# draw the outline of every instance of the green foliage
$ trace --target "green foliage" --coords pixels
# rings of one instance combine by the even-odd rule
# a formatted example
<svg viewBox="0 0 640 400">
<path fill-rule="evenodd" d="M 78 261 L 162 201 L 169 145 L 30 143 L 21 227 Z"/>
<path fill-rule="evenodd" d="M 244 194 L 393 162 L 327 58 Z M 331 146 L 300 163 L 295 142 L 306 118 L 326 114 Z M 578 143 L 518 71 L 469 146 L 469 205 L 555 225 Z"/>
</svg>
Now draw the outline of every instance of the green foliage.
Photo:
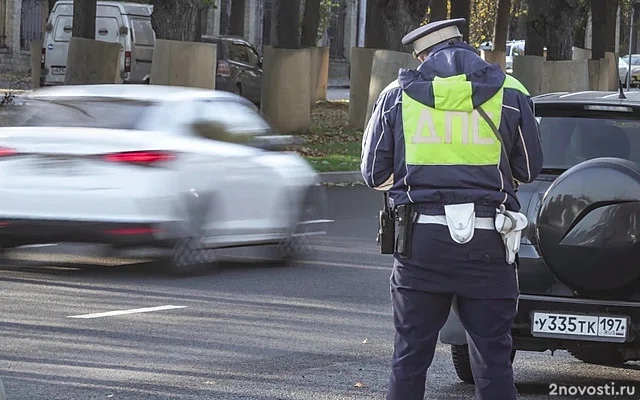
<svg viewBox="0 0 640 400">
<path fill-rule="evenodd" d="M 332 13 L 334 7 L 337 7 L 341 4 L 331 1 L 333 0 L 321 0 L 320 7 L 320 11 L 317 38 L 317 40 L 320 40 L 329 26 L 331 21 Z"/>
</svg>

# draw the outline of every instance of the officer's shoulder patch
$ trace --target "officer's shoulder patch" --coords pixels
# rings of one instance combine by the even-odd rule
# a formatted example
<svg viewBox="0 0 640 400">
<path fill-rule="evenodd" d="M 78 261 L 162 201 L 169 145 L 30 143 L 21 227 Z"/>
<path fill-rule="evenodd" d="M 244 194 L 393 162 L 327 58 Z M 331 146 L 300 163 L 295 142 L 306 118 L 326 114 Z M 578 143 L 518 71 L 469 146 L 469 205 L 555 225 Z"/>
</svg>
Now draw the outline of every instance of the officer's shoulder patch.
<svg viewBox="0 0 640 400">
<path fill-rule="evenodd" d="M 516 78 L 509 74 L 506 74 L 505 80 L 504 83 L 504 88 L 509 89 L 514 89 L 521 92 L 527 96 L 531 96 L 529 92 L 523 84 L 516 79 Z"/>
</svg>

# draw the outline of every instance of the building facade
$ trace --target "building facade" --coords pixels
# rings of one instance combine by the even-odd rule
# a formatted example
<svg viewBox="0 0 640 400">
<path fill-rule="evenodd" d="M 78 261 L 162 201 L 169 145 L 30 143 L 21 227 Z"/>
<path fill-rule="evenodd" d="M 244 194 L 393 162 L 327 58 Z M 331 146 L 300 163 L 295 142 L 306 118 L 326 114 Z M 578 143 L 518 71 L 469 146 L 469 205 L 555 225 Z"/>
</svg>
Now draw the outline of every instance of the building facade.
<svg viewBox="0 0 640 400">
<path fill-rule="evenodd" d="M 48 14 L 48 4 L 47 0 L 0 0 L 0 70 L 4 71 L 25 72 L 29 71 L 30 67 L 30 47 L 32 41 L 41 39 L 43 34 Z"/>
</svg>

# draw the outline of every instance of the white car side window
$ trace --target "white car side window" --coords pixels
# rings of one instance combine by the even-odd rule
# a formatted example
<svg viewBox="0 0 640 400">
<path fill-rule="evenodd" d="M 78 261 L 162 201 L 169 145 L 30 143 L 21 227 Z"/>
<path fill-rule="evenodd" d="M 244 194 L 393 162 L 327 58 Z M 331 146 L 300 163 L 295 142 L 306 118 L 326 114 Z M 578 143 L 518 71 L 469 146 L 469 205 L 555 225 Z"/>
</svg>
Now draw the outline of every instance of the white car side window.
<svg viewBox="0 0 640 400">
<path fill-rule="evenodd" d="M 194 121 L 197 117 L 197 110 L 194 102 L 163 102 L 155 106 L 152 112 L 147 113 L 143 126 L 147 129 L 168 132 L 180 132 L 184 126 Z"/>
<path fill-rule="evenodd" d="M 229 134 L 248 135 L 262 135 L 269 134 L 271 128 L 267 122 L 255 111 L 249 107 L 238 102 L 225 100 L 215 100 L 201 103 L 199 119 L 205 121 L 219 124 L 225 127 Z"/>
</svg>

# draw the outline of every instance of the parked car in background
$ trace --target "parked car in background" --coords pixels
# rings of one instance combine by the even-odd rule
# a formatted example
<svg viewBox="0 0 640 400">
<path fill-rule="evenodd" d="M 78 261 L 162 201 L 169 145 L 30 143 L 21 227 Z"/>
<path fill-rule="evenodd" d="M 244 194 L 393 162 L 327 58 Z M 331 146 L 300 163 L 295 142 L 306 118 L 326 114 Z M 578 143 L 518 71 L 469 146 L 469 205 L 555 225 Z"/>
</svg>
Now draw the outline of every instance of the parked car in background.
<svg viewBox="0 0 640 400">
<path fill-rule="evenodd" d="M 216 89 L 235 93 L 244 97 L 256 104 L 260 103 L 262 83 L 262 58 L 256 49 L 247 41 L 240 37 L 234 36 L 221 36 L 217 37 L 203 36 L 201 41 L 205 43 L 217 44 L 217 58 Z"/>
<path fill-rule="evenodd" d="M 640 54 L 632 54 L 630 58 L 628 54 L 619 58 L 619 62 L 618 69 L 619 77 L 624 86 L 626 86 L 630 76 L 631 77 L 630 86 L 636 86 L 640 85 Z M 631 63 L 631 73 L 629 77 L 629 66 Z M 629 61 L 631 58 L 631 62 Z"/>
<path fill-rule="evenodd" d="M 124 83 L 149 83 L 155 40 L 155 35 L 151 23 L 152 6 L 144 4 L 109 1 L 97 1 L 95 40 L 118 43 L 122 46 L 120 64 L 120 77 Z M 56 2 L 48 18 L 43 39 L 42 60 L 43 76 L 41 80 L 42 87 L 64 84 L 69 43 L 72 33 L 73 11 L 73 0 L 61 0 Z"/>
<path fill-rule="evenodd" d="M 507 42 L 506 49 L 506 73 L 513 73 L 513 57 L 515 56 L 524 55 L 525 51 L 525 40 L 516 40 Z"/>
</svg>

